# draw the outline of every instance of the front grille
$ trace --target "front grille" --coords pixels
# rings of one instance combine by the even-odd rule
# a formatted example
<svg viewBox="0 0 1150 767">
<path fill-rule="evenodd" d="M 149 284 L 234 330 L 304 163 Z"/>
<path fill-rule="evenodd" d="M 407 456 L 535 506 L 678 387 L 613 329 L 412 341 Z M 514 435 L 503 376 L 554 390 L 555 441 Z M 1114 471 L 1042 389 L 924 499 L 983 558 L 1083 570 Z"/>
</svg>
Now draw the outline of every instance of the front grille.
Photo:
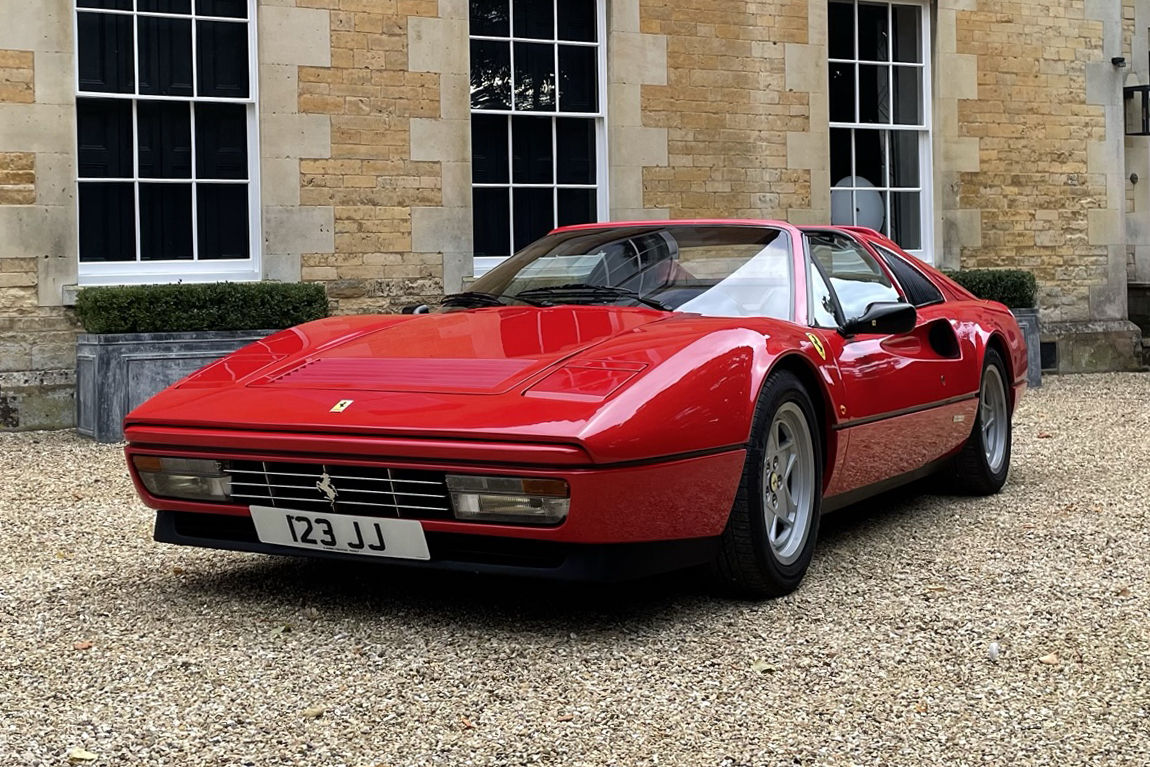
<svg viewBox="0 0 1150 767">
<path fill-rule="evenodd" d="M 261 505 L 305 511 L 416 519 L 452 519 L 444 473 L 373 466 L 233 460 L 225 462 L 224 470 L 231 477 L 232 497 L 247 505 Z M 323 487 L 335 493 L 334 506 Z"/>
</svg>

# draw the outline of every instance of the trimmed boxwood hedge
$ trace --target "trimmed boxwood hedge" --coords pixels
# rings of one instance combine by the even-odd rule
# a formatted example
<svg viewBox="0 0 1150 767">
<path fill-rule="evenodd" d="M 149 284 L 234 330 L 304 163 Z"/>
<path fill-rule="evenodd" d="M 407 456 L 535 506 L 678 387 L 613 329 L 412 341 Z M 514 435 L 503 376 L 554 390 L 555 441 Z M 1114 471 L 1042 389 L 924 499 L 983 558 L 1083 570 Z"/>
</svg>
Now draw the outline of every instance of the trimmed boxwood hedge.
<svg viewBox="0 0 1150 767">
<path fill-rule="evenodd" d="M 997 301 L 1012 309 L 1032 308 L 1036 306 L 1037 296 L 1037 281 L 1031 272 L 1018 269 L 973 269 L 950 272 L 946 275 L 980 299 Z"/>
<path fill-rule="evenodd" d="M 220 283 L 91 287 L 80 290 L 75 309 L 84 330 L 90 333 L 138 333 L 281 329 L 328 316 L 329 308 L 324 286 L 315 283 L 226 282 Z"/>
</svg>

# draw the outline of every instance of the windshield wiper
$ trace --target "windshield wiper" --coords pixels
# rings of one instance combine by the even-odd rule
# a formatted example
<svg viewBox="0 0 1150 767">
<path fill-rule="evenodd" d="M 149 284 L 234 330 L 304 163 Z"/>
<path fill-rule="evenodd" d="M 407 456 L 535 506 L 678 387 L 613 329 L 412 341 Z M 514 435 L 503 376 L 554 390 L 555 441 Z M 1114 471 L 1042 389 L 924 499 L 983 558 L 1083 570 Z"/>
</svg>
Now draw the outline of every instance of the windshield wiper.
<svg viewBox="0 0 1150 767">
<path fill-rule="evenodd" d="M 447 295 L 441 300 L 440 305 L 447 307 L 489 307 L 506 306 L 508 301 L 516 301 L 535 306 L 547 306 L 546 302 L 532 300 L 515 296 L 473 291 L 466 291 Z"/>
<path fill-rule="evenodd" d="M 630 299 L 654 308 L 665 311 L 671 311 L 670 307 L 657 300 L 641 296 L 638 292 L 628 288 L 580 283 L 571 283 L 530 289 L 519 292 L 516 297 L 524 300 L 541 299 L 567 300 L 571 301 L 603 299 Z"/>
</svg>

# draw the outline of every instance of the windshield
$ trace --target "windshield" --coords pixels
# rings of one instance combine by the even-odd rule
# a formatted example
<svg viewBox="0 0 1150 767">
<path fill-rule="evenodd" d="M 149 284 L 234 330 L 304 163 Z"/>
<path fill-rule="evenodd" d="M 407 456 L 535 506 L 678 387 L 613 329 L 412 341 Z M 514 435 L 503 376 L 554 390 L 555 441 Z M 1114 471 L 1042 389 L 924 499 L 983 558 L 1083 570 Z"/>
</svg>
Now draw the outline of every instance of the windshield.
<svg viewBox="0 0 1150 767">
<path fill-rule="evenodd" d="M 518 301 L 547 305 L 575 303 L 645 304 L 676 311 L 726 317 L 768 317 L 791 320 L 793 284 L 790 238 L 784 230 L 754 226 L 651 226 L 591 229 L 554 234 L 541 239 L 477 280 L 468 292 L 510 302 Z"/>
</svg>

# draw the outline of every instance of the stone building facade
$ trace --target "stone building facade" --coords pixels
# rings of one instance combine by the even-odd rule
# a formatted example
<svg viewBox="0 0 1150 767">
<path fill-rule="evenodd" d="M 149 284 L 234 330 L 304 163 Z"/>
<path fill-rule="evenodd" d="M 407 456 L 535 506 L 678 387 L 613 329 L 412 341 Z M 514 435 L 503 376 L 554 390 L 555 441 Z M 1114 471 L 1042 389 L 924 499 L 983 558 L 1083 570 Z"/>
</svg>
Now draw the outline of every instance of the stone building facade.
<svg viewBox="0 0 1150 767">
<path fill-rule="evenodd" d="M 1129 290 L 1150 282 L 1150 137 L 1126 136 L 1124 86 L 1150 83 L 1150 0 L 509 0 L 0 0 L 0 259 L 0 429 L 69 425 L 77 327 L 69 306 L 83 285 L 234 279 L 323 282 L 336 312 L 377 312 L 447 293 L 555 224 L 601 219 L 716 217 L 784 218 L 799 224 L 858 222 L 884 229 L 914 254 L 945 268 L 1019 267 L 1037 275 L 1044 332 L 1063 371 L 1127 368 L 1140 364 L 1139 332 L 1129 321 Z"/>
</svg>

